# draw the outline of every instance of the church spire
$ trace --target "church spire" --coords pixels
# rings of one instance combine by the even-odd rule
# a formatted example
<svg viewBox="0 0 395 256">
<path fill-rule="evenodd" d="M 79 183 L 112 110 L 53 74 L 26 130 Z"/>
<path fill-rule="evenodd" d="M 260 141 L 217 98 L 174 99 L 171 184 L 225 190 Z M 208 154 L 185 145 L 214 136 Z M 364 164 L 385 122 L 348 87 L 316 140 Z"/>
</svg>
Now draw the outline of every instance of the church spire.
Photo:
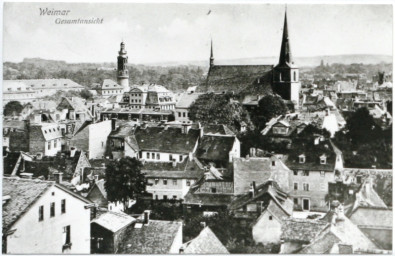
<svg viewBox="0 0 395 256">
<path fill-rule="evenodd" d="M 211 38 L 211 46 L 210 61 L 210 67 L 214 66 L 214 62 L 213 51 L 213 43 Z"/>
<path fill-rule="evenodd" d="M 290 46 L 288 31 L 287 20 L 287 10 L 285 10 L 285 14 L 284 23 L 283 33 L 281 49 L 279 61 L 279 64 L 292 64 L 293 62 Z"/>
</svg>

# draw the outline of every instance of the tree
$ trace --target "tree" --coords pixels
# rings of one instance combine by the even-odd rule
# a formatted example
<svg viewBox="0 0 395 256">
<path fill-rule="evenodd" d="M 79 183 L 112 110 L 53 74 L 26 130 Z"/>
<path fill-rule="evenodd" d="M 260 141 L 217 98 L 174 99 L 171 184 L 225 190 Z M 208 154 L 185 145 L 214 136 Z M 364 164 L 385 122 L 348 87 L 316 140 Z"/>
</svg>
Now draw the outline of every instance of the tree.
<svg viewBox="0 0 395 256">
<path fill-rule="evenodd" d="M 80 96 L 85 99 L 87 100 L 92 98 L 93 96 L 93 95 L 89 90 L 85 89 L 84 89 L 80 92 Z"/>
<path fill-rule="evenodd" d="M 146 180 L 144 174 L 141 173 L 142 164 L 139 160 L 135 158 L 126 157 L 116 161 L 110 162 L 106 168 L 105 174 L 106 178 L 105 187 L 107 194 L 108 201 L 113 202 L 121 201 L 125 205 L 131 199 L 137 200 L 140 199 L 140 196 L 145 193 L 146 185 Z"/>
<path fill-rule="evenodd" d="M 4 115 L 7 116 L 15 115 L 19 115 L 23 109 L 23 108 L 22 104 L 18 101 L 11 101 L 7 103 L 4 108 Z"/>
<path fill-rule="evenodd" d="M 352 144 L 358 145 L 370 142 L 376 140 L 379 133 L 381 133 L 381 129 L 376 125 L 373 118 L 370 114 L 367 108 L 361 108 L 351 115 L 351 116 L 347 121 L 346 127 L 348 131 L 348 134 L 351 140 Z"/>
<path fill-rule="evenodd" d="M 260 100 L 258 104 L 258 107 L 254 113 L 252 118 L 256 127 L 258 127 L 260 130 L 264 128 L 267 122 L 271 120 L 272 118 L 277 116 L 286 114 L 288 110 L 288 109 L 281 97 L 273 95 L 267 95 Z"/>
<path fill-rule="evenodd" d="M 236 133 L 240 128 L 240 124 L 244 121 L 251 130 L 253 126 L 248 113 L 242 106 L 238 101 L 234 100 L 232 93 L 220 94 L 209 93 L 200 95 L 196 101 L 191 105 L 189 115 L 190 113 L 190 119 L 196 122 L 200 122 L 203 124 L 222 124 L 226 125 L 230 128 Z"/>
</svg>

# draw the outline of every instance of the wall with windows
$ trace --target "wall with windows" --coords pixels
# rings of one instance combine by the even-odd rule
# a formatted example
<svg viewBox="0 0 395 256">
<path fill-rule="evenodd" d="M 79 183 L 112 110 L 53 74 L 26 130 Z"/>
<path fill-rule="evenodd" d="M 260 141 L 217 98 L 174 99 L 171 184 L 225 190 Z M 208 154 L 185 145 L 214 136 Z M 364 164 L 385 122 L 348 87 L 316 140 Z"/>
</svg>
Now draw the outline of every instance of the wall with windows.
<svg viewBox="0 0 395 256">
<path fill-rule="evenodd" d="M 258 219 L 254 226 L 253 225 L 252 232 L 253 238 L 256 243 L 268 244 L 269 243 L 279 243 L 281 234 L 282 233 L 281 228 L 282 225 L 279 219 L 272 214 L 272 213 L 267 210 L 265 210 Z"/>
<path fill-rule="evenodd" d="M 294 202 L 295 209 L 303 210 L 320 211 L 327 211 L 328 207 L 325 201 L 325 197 L 328 193 L 328 182 L 334 182 L 334 171 L 319 171 L 297 170 L 293 170 L 290 179 L 290 193 L 293 198 Z M 303 204 L 303 200 L 308 200 L 309 206 L 304 208 Z"/>
<path fill-rule="evenodd" d="M 54 186 L 48 189 L 12 227 L 16 231 L 7 237 L 7 253 L 18 254 L 59 254 L 63 253 L 82 254 L 90 254 L 90 209 L 85 209 L 85 202 Z M 54 216 L 51 218 L 51 203 L 54 203 Z M 65 200 L 65 212 L 62 214 L 62 200 Z M 40 217 L 40 206 L 43 206 L 42 214 Z M 67 246 L 66 242 L 69 242 Z"/>
<path fill-rule="evenodd" d="M 174 178 L 149 178 L 148 183 L 153 185 L 147 186 L 147 192 L 152 194 L 154 199 L 158 200 L 169 199 L 178 199 L 176 200 L 184 199 L 184 197 L 188 192 L 190 188 L 197 180 L 192 179 L 178 178 L 172 179 Z"/>
<path fill-rule="evenodd" d="M 139 155 L 139 158 L 148 161 L 156 162 L 154 161 L 161 162 L 169 162 L 174 161 L 179 162 L 183 162 L 186 157 L 188 157 L 188 154 L 177 154 L 158 152 L 153 152 L 141 151 Z"/>
<path fill-rule="evenodd" d="M 186 122 L 190 121 L 189 116 L 189 110 L 184 108 L 176 108 L 175 113 L 175 120 L 181 122 Z"/>
</svg>

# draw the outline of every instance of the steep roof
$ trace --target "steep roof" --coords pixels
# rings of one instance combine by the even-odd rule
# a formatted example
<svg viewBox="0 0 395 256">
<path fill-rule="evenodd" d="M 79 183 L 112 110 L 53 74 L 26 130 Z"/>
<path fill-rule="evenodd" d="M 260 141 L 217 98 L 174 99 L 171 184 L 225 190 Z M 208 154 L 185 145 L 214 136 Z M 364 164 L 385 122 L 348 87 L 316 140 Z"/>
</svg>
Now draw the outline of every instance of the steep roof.
<svg viewBox="0 0 395 256">
<path fill-rule="evenodd" d="M 240 92 L 246 89 L 252 85 L 257 84 L 257 80 L 265 76 L 270 76 L 267 74 L 272 72 L 273 66 L 271 65 L 215 65 L 210 67 L 208 74 L 207 81 L 204 85 L 199 86 L 198 90 L 219 92 L 228 91 Z"/>
<path fill-rule="evenodd" d="M 120 212 L 117 212 L 109 211 L 103 214 L 102 214 L 97 218 L 91 221 L 91 223 L 95 223 L 114 233 L 127 226 L 136 221 L 136 219 L 124 213 Z"/>
<path fill-rule="evenodd" d="M 208 125 L 205 125 L 203 129 L 204 135 L 228 135 L 235 136 L 235 133 L 231 130 L 226 125 L 222 124 L 212 124 Z"/>
<path fill-rule="evenodd" d="M 293 64 L 293 60 L 291 52 L 289 37 L 288 32 L 287 17 L 287 13 L 285 12 L 284 22 L 283 33 L 281 48 L 279 60 L 279 67 L 281 64 L 281 66 L 285 65 L 288 66 L 292 66 Z"/>
<path fill-rule="evenodd" d="M 184 249 L 184 253 L 189 254 L 229 254 L 228 250 L 226 248 L 208 226 L 207 225 L 200 233 L 197 237 L 183 245 L 187 248 Z"/>
<path fill-rule="evenodd" d="M 190 107 L 195 100 L 202 94 L 199 93 L 183 93 L 180 97 L 177 103 L 176 104 L 176 108 L 185 108 L 185 109 Z"/>
<path fill-rule="evenodd" d="M 89 191 L 87 195 L 87 199 L 88 198 L 90 194 L 94 189 L 96 186 L 98 189 L 105 199 L 107 199 L 107 192 L 104 185 L 105 184 L 105 180 L 103 179 L 101 179 L 95 182 L 95 183 Z"/>
<path fill-rule="evenodd" d="M 198 139 L 200 135 L 199 129 L 191 129 L 186 133 L 182 133 L 182 128 L 172 127 L 148 127 L 144 128 L 138 127 L 135 132 L 135 137 L 139 147 L 143 151 L 163 152 L 176 153 L 180 153 L 185 154 L 193 152 Z"/>
<path fill-rule="evenodd" d="M 123 89 L 123 86 L 122 86 L 118 84 L 114 81 L 110 79 L 104 79 L 102 85 L 102 89 L 106 90 L 107 89 Z"/>
<path fill-rule="evenodd" d="M 159 178 L 180 178 L 199 179 L 203 176 L 204 170 L 200 164 L 201 163 L 197 163 L 197 159 L 190 160 L 188 156 L 181 163 L 177 163 L 174 167 L 172 162 L 146 162 L 143 164 L 142 171 L 146 177 Z"/>
<path fill-rule="evenodd" d="M 388 228 L 392 229 L 393 223 L 393 213 L 391 209 L 374 207 L 366 207 L 360 206 L 354 211 L 350 217 L 350 220 L 360 228 L 370 228 L 381 229 L 379 228 L 388 229 Z"/>
<path fill-rule="evenodd" d="M 133 225 L 129 226 L 122 240 L 120 241 L 119 246 L 117 253 L 122 254 L 168 254 L 170 250 L 174 240 L 179 231 L 182 227 L 182 222 L 168 221 L 150 220 L 148 225 L 144 225 L 140 228 L 135 228 Z"/>
<path fill-rule="evenodd" d="M 218 136 L 204 135 L 202 138 L 197 150 L 196 149 L 196 154 L 199 159 L 208 160 L 223 160 L 221 161 L 229 160 L 229 152 L 232 150 L 236 137 L 230 136 Z"/>
<path fill-rule="evenodd" d="M 308 243 L 315 238 L 317 234 L 325 228 L 329 224 L 324 221 L 305 219 L 287 218 L 289 219 L 285 219 L 281 229 L 282 231 L 281 237 L 284 241 L 289 242 L 295 242 Z"/>
</svg>

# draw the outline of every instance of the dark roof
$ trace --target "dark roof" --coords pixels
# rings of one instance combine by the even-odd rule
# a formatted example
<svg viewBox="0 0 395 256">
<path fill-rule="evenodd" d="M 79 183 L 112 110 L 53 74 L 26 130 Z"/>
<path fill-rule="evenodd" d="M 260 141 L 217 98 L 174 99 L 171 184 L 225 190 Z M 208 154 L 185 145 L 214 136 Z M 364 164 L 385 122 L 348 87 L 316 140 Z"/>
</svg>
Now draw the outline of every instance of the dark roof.
<svg viewBox="0 0 395 256">
<path fill-rule="evenodd" d="M 168 221 L 150 220 L 148 225 L 144 225 L 140 228 L 135 228 L 135 225 L 129 226 L 122 240 L 120 241 L 119 246 L 117 253 L 122 254 L 168 254 L 170 250 L 174 240 L 179 231 L 182 227 L 182 222 Z"/>
<path fill-rule="evenodd" d="M 112 137 L 119 137 L 124 138 L 133 135 L 136 128 L 135 126 L 129 123 L 123 123 L 113 131 L 111 132 L 109 136 Z"/>
<path fill-rule="evenodd" d="M 215 65 L 210 68 L 208 74 L 207 81 L 205 84 L 198 87 L 198 90 L 207 91 L 219 92 L 228 91 L 240 92 L 257 83 L 258 78 L 261 78 L 266 76 L 270 76 L 273 66 L 271 65 Z"/>
<path fill-rule="evenodd" d="M 183 245 L 187 247 L 184 249 L 184 253 L 189 254 L 229 254 L 228 250 L 226 248 L 212 231 L 207 225 L 200 233 L 197 237 Z"/>
<path fill-rule="evenodd" d="M 139 147 L 142 151 L 165 152 L 186 154 L 192 152 L 198 140 L 200 135 L 200 130 L 191 128 L 187 133 L 182 133 L 182 128 L 170 127 L 148 127 L 144 128 L 138 127 L 135 132 L 135 137 Z"/>
<path fill-rule="evenodd" d="M 26 122 L 21 120 L 3 120 L 3 128 L 14 128 L 20 130 L 25 130 L 26 128 Z"/>
<path fill-rule="evenodd" d="M 7 175 L 11 175 L 18 162 L 19 158 L 21 157 L 21 153 L 19 152 L 7 152 L 3 158 L 3 173 Z"/>
<path fill-rule="evenodd" d="M 216 193 L 210 194 L 206 194 L 194 193 L 194 194 L 189 192 L 184 198 L 184 204 L 188 204 L 210 206 L 228 206 L 231 202 L 234 196 L 233 195 L 223 194 L 214 194 Z"/>
<path fill-rule="evenodd" d="M 318 233 L 322 231 L 328 224 L 328 223 L 324 221 L 305 219 L 301 219 L 289 218 L 284 220 L 282 227 L 282 232 L 281 237 L 284 241 L 289 242 L 295 242 L 308 243 L 314 239 Z"/>
<path fill-rule="evenodd" d="M 3 232 L 7 231 L 21 216 L 29 210 L 33 203 L 39 199 L 41 195 L 43 195 L 47 189 L 54 185 L 54 182 L 35 180 L 15 178 L 11 178 L 3 177 L 3 181 L 2 186 L 3 188 L 2 193 L 3 197 L 6 196 L 10 196 L 10 198 L 7 202 L 3 204 L 2 218 Z"/>
<path fill-rule="evenodd" d="M 216 136 L 204 135 L 201 140 L 197 149 L 196 154 L 199 159 L 208 160 L 214 160 L 229 161 L 229 152 L 232 150 L 236 137 L 230 136 Z"/>
<path fill-rule="evenodd" d="M 174 167 L 172 162 L 146 162 L 143 164 L 142 171 L 146 177 L 159 178 L 180 178 L 199 179 L 203 176 L 204 172 L 203 166 L 201 164 L 197 159 L 189 160 L 189 156 L 180 163 L 176 163 Z"/>
</svg>

